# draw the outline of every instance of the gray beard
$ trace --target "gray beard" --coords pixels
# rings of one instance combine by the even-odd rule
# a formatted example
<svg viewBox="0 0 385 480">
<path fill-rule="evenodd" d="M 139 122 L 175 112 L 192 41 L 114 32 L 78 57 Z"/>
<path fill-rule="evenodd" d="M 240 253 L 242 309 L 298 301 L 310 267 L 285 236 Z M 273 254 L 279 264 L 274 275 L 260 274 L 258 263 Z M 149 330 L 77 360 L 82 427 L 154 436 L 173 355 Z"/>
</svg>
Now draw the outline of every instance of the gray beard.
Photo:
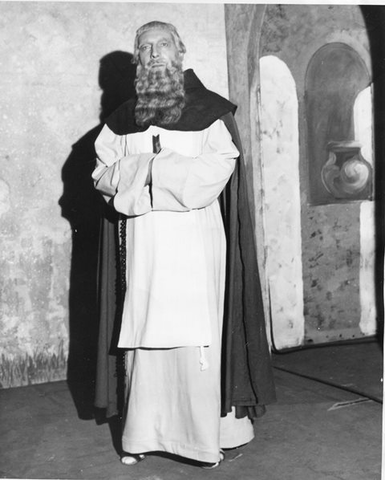
<svg viewBox="0 0 385 480">
<path fill-rule="evenodd" d="M 156 125 L 161 126 L 169 125 L 177 122 L 181 116 L 183 108 L 185 104 L 184 77 L 181 63 L 173 63 L 171 66 L 161 70 L 148 68 L 141 66 L 138 67 L 135 85 L 138 100 L 135 109 L 135 117 L 136 123 L 140 126 Z"/>
</svg>

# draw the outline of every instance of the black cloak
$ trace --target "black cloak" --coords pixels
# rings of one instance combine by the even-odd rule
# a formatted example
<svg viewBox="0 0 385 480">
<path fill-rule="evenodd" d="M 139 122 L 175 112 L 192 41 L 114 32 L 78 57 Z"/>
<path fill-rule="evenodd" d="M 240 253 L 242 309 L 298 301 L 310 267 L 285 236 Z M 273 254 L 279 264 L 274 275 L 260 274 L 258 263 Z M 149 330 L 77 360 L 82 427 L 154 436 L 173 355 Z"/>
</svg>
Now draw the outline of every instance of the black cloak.
<svg viewBox="0 0 385 480">
<path fill-rule="evenodd" d="M 204 87 L 191 68 L 185 72 L 185 105 L 178 123 L 162 127 L 171 130 L 197 131 L 207 128 L 218 119 L 223 119 L 240 153 L 235 169 L 219 200 L 221 207 L 227 241 L 225 301 L 222 348 L 222 417 L 235 407 L 237 418 L 247 416 L 254 418 L 264 413 L 265 405 L 275 401 L 275 389 L 269 349 L 267 341 L 262 296 L 257 260 L 254 231 L 248 202 L 245 167 L 239 134 L 233 115 L 237 107 L 222 97 Z M 119 414 L 123 405 L 121 380 L 122 352 L 116 346 L 119 333 L 122 301 L 118 286 L 119 268 L 117 238 L 117 221 L 105 218 L 102 227 L 100 257 L 100 321 L 95 406 L 107 409 L 107 416 Z M 146 129 L 136 125 L 134 119 L 135 99 L 123 103 L 105 122 L 117 136 L 142 131 Z"/>
</svg>

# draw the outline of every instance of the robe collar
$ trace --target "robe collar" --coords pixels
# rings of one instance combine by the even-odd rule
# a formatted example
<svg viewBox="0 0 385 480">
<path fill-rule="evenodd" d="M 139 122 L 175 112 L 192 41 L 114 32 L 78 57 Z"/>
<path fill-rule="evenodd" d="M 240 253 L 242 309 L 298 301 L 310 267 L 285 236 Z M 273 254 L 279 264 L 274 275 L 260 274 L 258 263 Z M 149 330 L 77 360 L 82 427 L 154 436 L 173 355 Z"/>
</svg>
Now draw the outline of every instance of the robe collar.
<svg viewBox="0 0 385 480">
<path fill-rule="evenodd" d="M 191 131 L 199 131 L 203 130 L 227 113 L 235 113 L 237 107 L 223 97 L 207 89 L 198 78 L 192 69 L 189 69 L 184 72 L 185 104 L 180 119 L 175 123 L 161 127 L 168 130 Z M 117 135 L 123 135 L 146 131 L 150 126 L 141 127 L 136 124 L 134 115 L 136 98 L 127 101 L 120 106 L 106 121 L 107 126 Z"/>
</svg>

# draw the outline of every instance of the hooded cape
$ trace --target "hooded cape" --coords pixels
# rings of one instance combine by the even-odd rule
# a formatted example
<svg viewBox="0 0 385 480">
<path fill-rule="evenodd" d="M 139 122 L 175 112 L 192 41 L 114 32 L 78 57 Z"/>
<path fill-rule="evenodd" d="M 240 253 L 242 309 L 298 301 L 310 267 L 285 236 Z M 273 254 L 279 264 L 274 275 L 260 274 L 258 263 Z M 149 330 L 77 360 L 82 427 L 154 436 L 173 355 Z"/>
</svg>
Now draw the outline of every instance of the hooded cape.
<svg viewBox="0 0 385 480">
<path fill-rule="evenodd" d="M 197 131 L 207 128 L 219 118 L 224 121 L 240 154 L 234 172 L 219 199 L 221 207 L 227 242 L 225 301 L 222 343 L 222 370 L 221 374 L 222 416 L 226 415 L 234 407 L 238 418 L 246 416 L 254 418 L 264 413 L 265 405 L 275 401 L 275 391 L 269 347 L 267 341 L 263 306 L 253 226 L 248 202 L 245 167 L 240 138 L 233 115 L 236 109 L 235 105 L 213 92 L 206 89 L 191 69 L 185 72 L 185 106 L 177 123 L 163 127 L 170 130 Z M 122 303 L 117 286 L 119 274 L 117 223 L 104 218 L 102 227 L 100 257 L 100 321 L 95 406 L 107 409 L 107 416 L 119 414 L 123 405 L 121 378 L 122 353 L 116 346 L 119 333 L 121 312 L 119 307 Z M 135 98 L 124 103 L 105 121 L 114 134 L 121 135 L 142 131 L 146 129 L 136 125 L 134 119 Z"/>
</svg>

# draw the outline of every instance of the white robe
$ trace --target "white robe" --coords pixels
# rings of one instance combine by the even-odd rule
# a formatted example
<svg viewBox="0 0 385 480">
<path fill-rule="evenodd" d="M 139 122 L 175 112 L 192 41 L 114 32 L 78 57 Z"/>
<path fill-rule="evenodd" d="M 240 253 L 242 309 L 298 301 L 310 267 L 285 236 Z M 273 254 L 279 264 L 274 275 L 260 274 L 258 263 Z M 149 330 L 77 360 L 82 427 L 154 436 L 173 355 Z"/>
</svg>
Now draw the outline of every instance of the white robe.
<svg viewBox="0 0 385 480">
<path fill-rule="evenodd" d="M 220 447 L 227 448 L 248 442 L 253 436 L 252 424 L 246 419 L 236 420 L 232 414 L 220 420 L 220 351 L 224 295 L 226 244 L 218 197 L 232 174 L 239 154 L 223 122 L 218 120 L 207 129 L 196 132 L 170 131 L 152 126 L 144 132 L 118 136 L 105 125 L 96 142 L 97 165 L 93 175 L 96 186 L 108 200 L 113 199 L 115 209 L 127 216 L 126 291 L 119 342 L 119 347 L 128 349 L 126 360 L 127 382 L 127 397 L 122 447 L 128 452 L 165 451 L 201 461 L 214 462 L 218 460 Z M 152 142 L 155 135 L 160 137 L 161 151 L 157 154 L 152 153 Z M 152 166 L 152 187 L 145 186 L 150 163 Z"/>
</svg>

